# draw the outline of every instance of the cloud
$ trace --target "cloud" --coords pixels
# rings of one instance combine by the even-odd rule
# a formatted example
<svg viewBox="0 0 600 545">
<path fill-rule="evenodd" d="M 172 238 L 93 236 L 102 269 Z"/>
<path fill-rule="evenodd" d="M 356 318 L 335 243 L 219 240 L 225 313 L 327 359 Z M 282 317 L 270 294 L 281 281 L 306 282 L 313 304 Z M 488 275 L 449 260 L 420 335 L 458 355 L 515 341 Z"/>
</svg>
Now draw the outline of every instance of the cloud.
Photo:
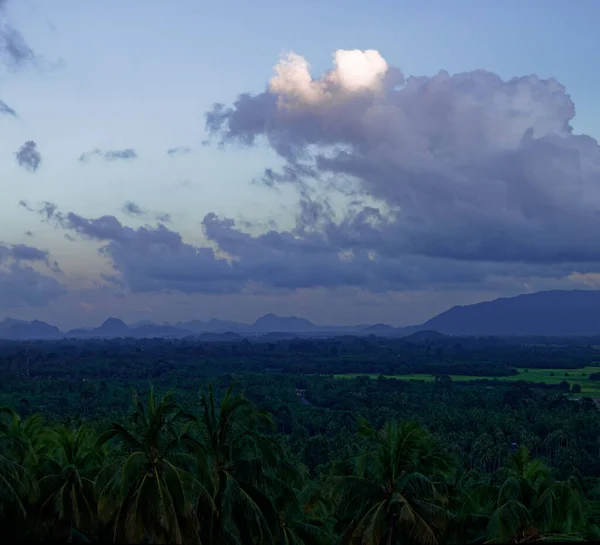
<svg viewBox="0 0 600 545">
<path fill-rule="evenodd" d="M 14 308 L 26 306 L 32 306 L 36 307 L 43 306 L 66 293 L 66 288 L 53 277 L 41 274 L 31 267 L 14 262 L 5 266 L 0 266 L 0 308 Z"/>
<path fill-rule="evenodd" d="M 145 215 L 145 211 L 135 203 L 131 201 L 127 201 L 124 205 L 122 210 L 128 215 L 133 216 L 141 216 Z"/>
<path fill-rule="evenodd" d="M 302 289 L 325 288 L 331 290 L 350 287 L 376 292 L 433 289 L 441 290 L 472 287 L 503 290 L 516 288 L 517 284 L 533 278 L 567 277 L 572 272 L 572 268 L 550 269 L 523 264 L 517 267 L 501 263 L 474 267 L 469 262 L 413 255 L 397 257 L 378 254 L 370 250 L 340 246 L 338 226 L 324 222 L 322 231 L 310 232 L 303 228 L 302 214 L 318 216 L 322 208 L 305 206 L 297 219 L 298 228 L 294 232 L 270 230 L 256 236 L 243 231 L 230 219 L 207 214 L 201 222 L 207 244 L 200 246 L 185 242 L 180 234 L 162 224 L 132 228 L 124 225 L 114 216 L 87 218 L 71 212 L 65 214 L 47 203 L 38 210 L 47 220 L 80 237 L 100 244 L 99 253 L 110 261 L 115 272 L 106 279 L 133 292 L 169 292 L 219 294 L 248 292 L 276 294 Z M 369 219 L 363 216 L 354 218 L 357 225 Z M 580 272 L 590 272 L 584 267 Z"/>
<path fill-rule="evenodd" d="M 107 161 L 122 160 L 132 160 L 138 157 L 137 153 L 132 147 L 127 149 L 119 150 L 111 150 L 105 151 L 97 149 L 81 154 L 79 158 L 79 162 L 86 163 L 94 156 L 98 156 Z"/>
<path fill-rule="evenodd" d="M 39 168 L 42 158 L 35 141 L 26 141 L 15 154 L 16 160 L 19 165 L 24 168 L 34 172 Z"/>
<path fill-rule="evenodd" d="M 172 156 L 189 154 L 192 150 L 190 147 L 184 146 L 179 146 L 177 147 L 171 148 L 167 150 L 167 155 Z"/>
<path fill-rule="evenodd" d="M 159 213 L 155 215 L 156 222 L 157 221 L 161 223 L 170 223 L 172 220 L 171 215 L 168 213 Z"/>
<path fill-rule="evenodd" d="M 16 260 L 35 261 L 39 261 L 48 262 L 49 252 L 38 248 L 23 244 L 16 244 L 11 247 L 9 251 L 10 252 L 10 256 Z"/>
<path fill-rule="evenodd" d="M 9 0 L 0 0 L 0 53 L 11 66 L 19 67 L 25 64 L 36 60 L 36 56 L 34 52 L 28 44 L 20 32 L 8 23 L 6 9 Z"/>
<path fill-rule="evenodd" d="M 171 223 L 171 215 L 167 213 L 156 213 L 152 215 L 137 204 L 131 201 L 127 201 L 122 207 L 122 211 L 129 216 L 137 218 L 146 218 L 153 217 L 157 222 L 164 223 Z"/>
<path fill-rule="evenodd" d="M 66 293 L 66 288 L 53 277 L 42 274 L 31 267 L 27 262 L 44 262 L 53 272 L 60 272 L 59 264 L 50 260 L 50 256 L 47 251 L 23 244 L 17 244 L 10 246 L 0 245 L 0 308 L 12 308 L 24 306 L 41 306 Z"/>
<path fill-rule="evenodd" d="M 12 117 L 18 117 L 16 111 L 5 103 L 4 101 L 0 100 L 0 114 L 8 115 Z"/>
<path fill-rule="evenodd" d="M 52 260 L 48 251 L 24 244 L 16 244 L 11 246 L 6 246 L 0 245 L 0 264 L 7 261 L 9 259 L 19 262 L 23 261 L 34 262 L 41 262 L 43 263 L 54 272 L 62 272 L 57 262 Z"/>
<path fill-rule="evenodd" d="M 405 77 L 399 69 L 389 66 L 377 51 L 336 51 L 333 69 L 316 79 L 310 75 L 308 63 L 299 55 L 289 54 L 275 68 L 276 74 L 261 94 L 241 94 L 232 106 L 217 104 L 206 115 L 206 129 L 224 145 L 234 142 L 249 146 L 264 140 L 286 163 L 281 171 L 266 170 L 263 181 L 274 187 L 289 183 L 299 189 L 303 201 L 324 202 L 333 194 L 346 198 L 345 208 L 304 217 L 303 230 L 310 233 L 326 226 L 330 245 L 355 252 L 372 251 L 382 258 L 409 260 L 424 258 L 481 264 L 537 265 L 598 267 L 600 251 L 595 235 L 600 229 L 600 146 L 591 136 L 574 134 L 570 123 L 576 111 L 564 87 L 554 79 L 543 80 L 534 75 L 505 80 L 492 73 L 481 70 L 451 75 L 444 70 L 431 77 Z"/>
</svg>

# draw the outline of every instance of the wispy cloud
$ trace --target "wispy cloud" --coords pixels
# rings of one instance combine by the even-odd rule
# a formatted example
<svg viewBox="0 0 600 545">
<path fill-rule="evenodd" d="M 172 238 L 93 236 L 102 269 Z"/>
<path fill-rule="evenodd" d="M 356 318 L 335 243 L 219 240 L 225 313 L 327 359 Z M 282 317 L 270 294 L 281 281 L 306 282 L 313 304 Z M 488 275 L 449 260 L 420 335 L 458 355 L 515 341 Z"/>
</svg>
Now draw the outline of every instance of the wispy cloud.
<svg viewBox="0 0 600 545">
<path fill-rule="evenodd" d="M 0 53 L 11 67 L 19 67 L 25 64 L 36 60 L 36 55 L 21 33 L 9 23 L 6 10 L 9 0 L 0 0 Z"/>
<path fill-rule="evenodd" d="M 132 160 L 137 158 L 139 156 L 133 147 L 121 150 L 112 150 L 104 151 L 99 149 L 95 149 L 81 154 L 79 158 L 79 162 L 86 163 L 94 156 L 100 157 L 107 161 L 122 160 Z"/>
<path fill-rule="evenodd" d="M 0 114 L 8 115 L 12 117 L 18 117 L 16 111 L 5 103 L 4 101 L 0 100 Z"/>
<path fill-rule="evenodd" d="M 167 155 L 172 156 L 182 155 L 189 154 L 192 150 L 190 147 L 186 146 L 180 146 L 172 148 L 171 148 L 167 150 Z"/>
</svg>

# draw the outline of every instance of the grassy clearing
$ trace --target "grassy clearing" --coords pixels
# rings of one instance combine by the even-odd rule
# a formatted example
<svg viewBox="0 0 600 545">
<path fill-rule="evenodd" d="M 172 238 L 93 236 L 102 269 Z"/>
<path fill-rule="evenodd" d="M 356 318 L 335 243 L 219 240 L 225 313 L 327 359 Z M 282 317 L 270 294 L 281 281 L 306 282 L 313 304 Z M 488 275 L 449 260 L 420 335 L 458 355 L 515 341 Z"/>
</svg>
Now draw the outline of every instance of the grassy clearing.
<svg viewBox="0 0 600 545">
<path fill-rule="evenodd" d="M 522 380 L 550 384 L 558 384 L 565 379 L 570 385 L 579 384 L 583 390 L 580 395 L 587 396 L 600 397 L 600 381 L 591 381 L 588 374 L 600 372 L 600 367 L 594 366 L 588 366 L 580 369 L 530 369 L 520 368 L 517 375 L 506 377 L 481 377 L 466 375 L 450 375 L 453 381 L 465 381 L 480 380 L 486 378 L 489 380 L 510 381 L 517 381 Z M 401 380 L 416 380 L 429 382 L 434 380 L 434 376 L 429 374 L 408 374 L 406 375 L 385 375 L 386 377 Z M 379 376 L 375 374 L 340 374 L 333 377 L 336 378 L 345 379 L 366 376 L 372 379 L 376 379 Z"/>
</svg>

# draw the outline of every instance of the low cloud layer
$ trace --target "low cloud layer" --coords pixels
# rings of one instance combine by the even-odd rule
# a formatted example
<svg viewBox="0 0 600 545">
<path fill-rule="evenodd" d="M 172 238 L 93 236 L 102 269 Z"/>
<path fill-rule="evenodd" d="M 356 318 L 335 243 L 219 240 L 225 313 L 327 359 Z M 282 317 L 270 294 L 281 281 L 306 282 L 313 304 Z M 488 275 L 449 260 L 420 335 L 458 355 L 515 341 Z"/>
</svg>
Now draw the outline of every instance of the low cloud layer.
<svg viewBox="0 0 600 545">
<path fill-rule="evenodd" d="M 125 160 L 132 160 L 138 157 L 137 153 L 132 147 L 127 149 L 119 150 L 111 150 L 105 151 L 97 149 L 81 154 L 78 161 L 82 163 L 87 163 L 94 157 L 100 157 L 106 161 Z"/>
<path fill-rule="evenodd" d="M 33 172 L 37 171 L 41 163 L 42 158 L 35 141 L 26 141 L 15 154 L 16 162 L 22 167 Z"/>
<path fill-rule="evenodd" d="M 236 143 L 249 146 L 265 141 L 286 163 L 283 171 L 266 170 L 264 179 L 268 185 L 294 184 L 302 195 L 342 194 L 353 201 L 350 210 L 320 211 L 318 215 L 306 216 L 303 230 L 318 230 L 326 223 L 338 248 L 375 252 L 380 256 L 412 259 L 416 256 L 472 262 L 545 265 L 600 262 L 600 248 L 595 237 L 600 227 L 600 147 L 591 136 L 574 134 L 570 124 L 576 110 L 564 87 L 554 79 L 543 80 L 533 75 L 507 80 L 483 70 L 451 75 L 443 71 L 431 77 L 405 77 L 399 69 L 388 65 L 377 51 L 337 51 L 334 56 L 334 69 L 317 78 L 311 77 L 306 59 L 292 53 L 281 60 L 264 93 L 240 95 L 232 106 L 217 104 L 206 116 L 207 130 L 223 144 Z"/>
<path fill-rule="evenodd" d="M 502 263 L 492 263 L 474 267 L 467 261 L 412 255 L 398 257 L 381 255 L 363 249 L 345 250 L 339 245 L 340 233 L 346 229 L 330 224 L 321 233 L 272 231 L 253 236 L 239 228 L 233 220 L 209 214 L 203 218 L 202 227 L 207 244 L 201 246 L 185 242 L 180 234 L 161 223 L 134 228 L 124 225 L 114 216 L 87 218 L 71 212 L 63 213 L 52 203 L 44 203 L 37 211 L 44 219 L 82 238 L 100 243 L 99 252 L 111 262 L 115 274 L 105 278 L 134 292 L 150 292 L 173 291 L 188 293 L 222 294 L 247 292 L 276 294 L 302 289 L 324 288 L 334 290 L 341 288 L 357 288 L 373 292 L 437 289 L 474 288 L 515 289 L 515 283 L 535 278 L 543 280 L 555 277 L 566 278 L 572 271 L 571 267 L 550 269 L 524 265 L 517 267 Z M 304 220 L 299 215 L 298 226 Z"/>
</svg>

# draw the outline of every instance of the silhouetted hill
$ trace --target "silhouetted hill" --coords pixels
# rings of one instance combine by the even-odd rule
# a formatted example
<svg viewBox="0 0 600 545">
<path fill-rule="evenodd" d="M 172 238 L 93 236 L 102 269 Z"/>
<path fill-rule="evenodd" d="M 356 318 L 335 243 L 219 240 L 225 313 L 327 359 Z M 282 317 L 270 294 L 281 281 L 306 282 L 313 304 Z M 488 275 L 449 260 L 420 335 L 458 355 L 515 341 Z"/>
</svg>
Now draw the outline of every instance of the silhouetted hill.
<svg viewBox="0 0 600 545">
<path fill-rule="evenodd" d="M 115 318 L 111 317 L 106 320 L 97 328 L 92 331 L 93 334 L 99 336 L 124 337 L 130 333 L 130 328 L 122 320 Z"/>
<path fill-rule="evenodd" d="M 172 325 L 166 322 L 161 325 L 146 321 L 129 326 L 116 317 L 109 318 L 98 327 L 90 329 L 74 329 L 64 335 L 54 326 L 36 320 L 29 322 L 7 318 L 0 323 L 0 338 L 13 339 L 50 339 L 64 336 L 72 338 L 159 337 L 184 337 L 195 334 L 202 341 L 234 341 L 246 337 L 264 341 L 295 337 L 302 338 L 322 338 L 336 336 L 374 335 L 384 337 L 406 337 L 407 341 L 438 340 L 445 336 L 500 336 L 505 337 L 600 336 L 600 290 L 573 290 L 569 291 L 546 291 L 506 298 L 465 306 L 456 306 L 438 315 L 421 325 L 397 328 L 381 323 L 350 326 L 318 326 L 306 319 L 294 316 L 282 317 L 269 312 L 251 324 L 225 320 L 192 320 Z"/>
<path fill-rule="evenodd" d="M 364 334 L 389 337 L 387 336 L 397 336 L 398 332 L 397 328 L 394 327 L 387 324 L 379 323 L 367 326 L 362 328 L 362 333 Z"/>
<path fill-rule="evenodd" d="M 139 338 L 151 338 L 174 337 L 181 338 L 189 335 L 193 335 L 193 332 L 187 329 L 182 328 L 169 325 L 146 324 L 129 330 L 128 336 Z"/>
<path fill-rule="evenodd" d="M 58 328 L 45 322 L 36 320 L 30 322 L 8 319 L 1 324 L 0 330 L 2 338 L 19 340 L 32 339 L 57 339 L 62 337 L 62 334 Z"/>
<path fill-rule="evenodd" d="M 262 332 L 266 333 L 273 332 L 291 332 L 310 331 L 316 329 L 316 325 L 305 319 L 294 316 L 286 317 L 281 317 L 271 313 L 269 313 L 256 320 L 251 327 L 252 332 Z"/>
<path fill-rule="evenodd" d="M 508 298 L 503 298 L 467 306 L 456 306 L 425 322 L 419 329 L 434 330 L 448 335 L 495 336 L 591 336 L 600 334 L 600 290 L 581 290 L 559 291 L 540 292 Z"/>
<path fill-rule="evenodd" d="M 434 330 L 421 330 L 414 333 L 407 335 L 404 339 L 408 341 L 433 341 L 447 338 L 449 336 Z"/>
</svg>

